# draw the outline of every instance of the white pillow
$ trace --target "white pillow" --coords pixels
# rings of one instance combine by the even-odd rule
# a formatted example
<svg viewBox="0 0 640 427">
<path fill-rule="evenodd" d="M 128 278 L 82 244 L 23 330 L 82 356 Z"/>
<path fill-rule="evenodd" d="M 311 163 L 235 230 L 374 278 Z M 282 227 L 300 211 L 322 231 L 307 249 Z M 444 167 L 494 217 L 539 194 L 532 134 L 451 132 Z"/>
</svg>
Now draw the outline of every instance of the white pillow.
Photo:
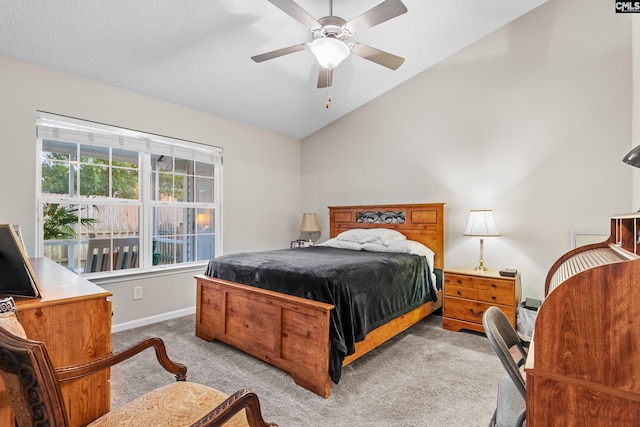
<svg viewBox="0 0 640 427">
<path fill-rule="evenodd" d="M 362 250 L 368 251 L 379 252 L 406 253 L 424 256 L 428 258 L 433 258 L 435 254 L 430 248 L 416 241 L 410 240 L 399 240 L 387 245 L 380 244 L 379 242 L 369 242 L 362 244 Z"/>
<path fill-rule="evenodd" d="M 389 250 L 389 246 L 387 246 L 378 242 L 368 242 L 361 245 L 362 249 L 362 250 L 366 251 L 377 252 L 392 252 Z"/>
<path fill-rule="evenodd" d="M 329 247 L 341 249 L 358 250 L 356 251 L 362 250 L 362 244 L 356 242 L 339 240 L 335 238 L 333 238 L 323 242 L 315 245 L 318 246 Z"/>
<path fill-rule="evenodd" d="M 403 240 L 394 242 L 388 246 L 389 251 L 394 252 L 407 253 L 425 256 L 429 259 L 433 260 L 435 254 L 430 248 L 419 242 L 411 240 Z"/>
<path fill-rule="evenodd" d="M 387 246 L 396 241 L 404 240 L 407 238 L 403 234 L 395 230 L 383 228 L 368 228 L 366 229 L 353 229 L 345 231 L 339 234 L 336 239 L 343 241 L 350 241 L 363 244 L 366 243 L 378 243 Z"/>
</svg>

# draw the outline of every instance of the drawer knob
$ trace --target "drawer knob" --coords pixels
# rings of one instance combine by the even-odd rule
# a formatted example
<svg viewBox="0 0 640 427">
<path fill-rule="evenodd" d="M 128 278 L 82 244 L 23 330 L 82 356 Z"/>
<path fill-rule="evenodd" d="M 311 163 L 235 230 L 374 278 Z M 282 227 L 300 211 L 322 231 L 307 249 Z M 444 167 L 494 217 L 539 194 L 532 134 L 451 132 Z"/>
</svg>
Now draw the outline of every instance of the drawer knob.
<svg viewBox="0 0 640 427">
<path fill-rule="evenodd" d="M 470 308 L 469 311 L 470 311 L 472 315 L 477 316 L 482 316 L 483 312 L 483 310 L 478 310 L 477 312 L 472 308 Z"/>
<path fill-rule="evenodd" d="M 492 300 L 496 300 L 498 298 L 494 295 L 491 296 Z"/>
<path fill-rule="evenodd" d="M 498 286 L 494 283 L 493 282 L 491 286 L 494 288 L 495 288 Z"/>
<path fill-rule="evenodd" d="M 457 279 L 457 283 L 460 284 L 462 283 L 461 279 Z"/>
<path fill-rule="evenodd" d="M 458 295 L 462 295 L 462 293 L 459 289 L 457 292 Z"/>
</svg>

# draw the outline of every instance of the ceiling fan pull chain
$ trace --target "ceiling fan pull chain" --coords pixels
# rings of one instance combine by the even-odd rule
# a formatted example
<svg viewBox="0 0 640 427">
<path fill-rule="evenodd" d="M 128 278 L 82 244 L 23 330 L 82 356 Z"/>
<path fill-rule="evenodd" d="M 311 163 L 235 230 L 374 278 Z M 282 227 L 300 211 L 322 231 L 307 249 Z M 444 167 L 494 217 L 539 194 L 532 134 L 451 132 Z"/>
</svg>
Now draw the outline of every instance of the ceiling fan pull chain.
<svg viewBox="0 0 640 427">
<path fill-rule="evenodd" d="M 330 83 L 330 76 L 332 72 L 331 70 L 321 68 L 320 72 L 320 76 L 322 76 L 324 71 L 327 80 L 325 85 L 324 85 L 326 93 L 327 93 L 327 100 L 325 104 L 325 108 L 328 109 L 332 100 L 332 97 L 329 91 Z"/>
</svg>

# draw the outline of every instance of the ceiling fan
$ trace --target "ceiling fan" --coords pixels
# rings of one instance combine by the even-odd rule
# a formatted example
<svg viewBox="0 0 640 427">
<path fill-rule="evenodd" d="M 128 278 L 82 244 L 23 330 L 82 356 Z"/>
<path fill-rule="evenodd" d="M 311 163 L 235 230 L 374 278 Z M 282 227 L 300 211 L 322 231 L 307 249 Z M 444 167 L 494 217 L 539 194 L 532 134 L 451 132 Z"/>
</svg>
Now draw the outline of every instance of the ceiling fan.
<svg viewBox="0 0 640 427">
<path fill-rule="evenodd" d="M 404 58 L 358 42 L 349 42 L 349 38 L 356 34 L 407 12 L 406 6 L 399 0 L 385 0 L 348 22 L 341 17 L 333 16 L 333 1 L 330 0 L 330 15 L 316 20 L 292 0 L 267 0 L 302 24 L 309 28 L 314 39 L 310 42 L 299 44 L 257 55 L 250 58 L 258 63 L 310 48 L 320 65 L 320 69 L 317 88 L 324 88 L 332 85 L 333 69 L 351 53 L 388 68 L 395 70 L 404 62 Z"/>
</svg>

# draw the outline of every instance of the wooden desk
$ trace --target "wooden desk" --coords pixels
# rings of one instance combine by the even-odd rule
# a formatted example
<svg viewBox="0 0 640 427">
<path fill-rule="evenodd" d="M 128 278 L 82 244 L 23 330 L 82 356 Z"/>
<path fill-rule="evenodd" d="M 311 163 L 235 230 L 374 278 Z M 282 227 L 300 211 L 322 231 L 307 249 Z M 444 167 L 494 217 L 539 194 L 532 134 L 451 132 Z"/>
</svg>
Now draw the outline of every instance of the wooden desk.
<svg viewBox="0 0 640 427">
<path fill-rule="evenodd" d="M 640 424 L 640 260 L 640 212 L 611 216 L 611 234 L 607 241 L 576 248 L 561 256 L 550 268 L 545 284 L 546 299 L 539 309 L 525 368 L 526 384 L 527 427 L 550 426 L 601 426 L 634 427 Z"/>
<path fill-rule="evenodd" d="M 30 261 L 40 286 L 42 297 L 33 299 L 29 298 L 16 298 L 19 318 L 29 339 L 45 342 L 53 364 L 57 367 L 86 362 L 111 352 L 111 303 L 107 298 L 112 295 L 107 291 L 46 258 L 34 258 Z M 105 413 L 110 409 L 110 388 L 109 383 L 110 371 L 106 370 L 81 379 L 65 382 L 61 388 L 71 427 L 83 425 Z M 4 386 L 0 380 L 0 425 L 5 426 L 13 425 L 12 416 Z"/>
</svg>

